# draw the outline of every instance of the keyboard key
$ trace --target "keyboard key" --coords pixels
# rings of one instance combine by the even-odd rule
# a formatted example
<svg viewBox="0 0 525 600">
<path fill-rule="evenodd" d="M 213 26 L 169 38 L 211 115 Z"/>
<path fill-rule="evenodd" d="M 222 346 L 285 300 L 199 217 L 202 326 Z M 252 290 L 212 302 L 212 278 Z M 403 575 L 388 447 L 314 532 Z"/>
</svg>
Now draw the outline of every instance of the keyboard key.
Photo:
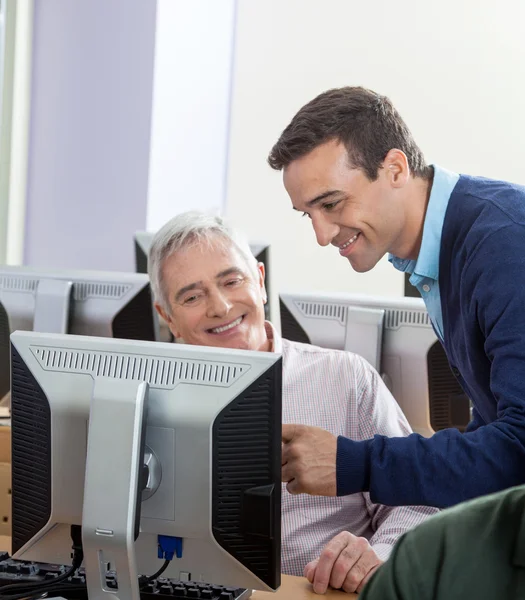
<svg viewBox="0 0 525 600">
<path fill-rule="evenodd" d="M 173 593 L 178 596 L 182 597 L 186 597 L 187 595 L 187 590 L 185 586 L 181 585 L 175 585 L 173 589 Z"/>
<path fill-rule="evenodd" d="M 31 575 L 35 574 L 36 570 L 37 570 L 34 565 L 30 564 L 22 564 L 20 567 L 20 573 L 26 575 Z"/>
<path fill-rule="evenodd" d="M 58 574 L 53 572 L 49 572 L 45 574 L 45 580 L 50 580 L 55 579 L 58 575 Z"/>
<path fill-rule="evenodd" d="M 200 589 L 193 587 L 195 588 L 190 588 L 187 590 L 188 594 L 188 598 L 201 598 L 201 590 L 198 590 Z"/>
<path fill-rule="evenodd" d="M 173 593 L 173 589 L 171 585 L 167 584 L 164 584 L 159 587 L 158 588 L 161 594 L 167 594 L 171 595 Z"/>
</svg>

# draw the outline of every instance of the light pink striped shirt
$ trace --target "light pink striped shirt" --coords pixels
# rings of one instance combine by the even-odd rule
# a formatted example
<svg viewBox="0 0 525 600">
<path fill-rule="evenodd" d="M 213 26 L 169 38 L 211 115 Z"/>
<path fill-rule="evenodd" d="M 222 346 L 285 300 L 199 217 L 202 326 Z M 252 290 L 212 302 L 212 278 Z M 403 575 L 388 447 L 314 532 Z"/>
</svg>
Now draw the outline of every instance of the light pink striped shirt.
<svg viewBox="0 0 525 600">
<path fill-rule="evenodd" d="M 352 353 L 322 348 L 281 339 L 270 323 L 265 323 L 268 336 L 273 342 L 273 351 L 283 354 L 283 422 L 318 426 L 333 433 L 357 440 L 369 439 L 376 434 L 391 436 L 405 436 L 411 433 L 407 420 L 378 374 L 369 363 L 359 356 Z M 427 507 L 389 507 L 371 502 L 368 492 L 342 497 L 320 497 L 288 494 L 283 483 L 282 492 L 282 548 L 281 571 L 291 575 L 302 575 L 305 565 L 318 557 L 326 544 L 343 530 L 368 539 L 379 558 L 386 561 L 398 537 L 439 510 Z"/>
</svg>

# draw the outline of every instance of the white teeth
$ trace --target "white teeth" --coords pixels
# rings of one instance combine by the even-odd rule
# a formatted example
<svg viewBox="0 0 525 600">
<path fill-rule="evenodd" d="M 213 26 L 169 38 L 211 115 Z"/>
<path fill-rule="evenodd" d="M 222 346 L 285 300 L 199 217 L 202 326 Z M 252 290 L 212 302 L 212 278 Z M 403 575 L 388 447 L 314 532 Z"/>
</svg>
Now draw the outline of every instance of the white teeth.
<svg viewBox="0 0 525 600">
<path fill-rule="evenodd" d="M 214 333 L 221 333 L 230 329 L 240 324 L 242 320 L 242 317 L 240 317 L 231 323 L 222 327 L 214 328 L 210 330 Z"/>
<path fill-rule="evenodd" d="M 340 249 L 343 249 L 347 247 L 356 241 L 357 238 L 359 234 L 358 232 L 354 237 L 352 237 L 349 241 L 344 244 L 340 246 Z"/>
</svg>

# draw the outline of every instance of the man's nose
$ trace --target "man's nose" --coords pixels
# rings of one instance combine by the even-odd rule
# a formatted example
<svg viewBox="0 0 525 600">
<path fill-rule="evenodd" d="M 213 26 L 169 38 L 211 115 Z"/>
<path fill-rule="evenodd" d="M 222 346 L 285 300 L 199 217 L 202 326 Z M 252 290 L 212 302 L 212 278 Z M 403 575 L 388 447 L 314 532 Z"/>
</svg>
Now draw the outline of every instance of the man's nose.
<svg viewBox="0 0 525 600">
<path fill-rule="evenodd" d="M 317 240 L 318 244 L 324 247 L 330 244 L 334 238 L 338 235 L 339 231 L 339 227 L 335 224 L 326 219 L 321 216 L 315 215 L 317 216 L 312 217 L 312 224 Z"/>
<path fill-rule="evenodd" d="M 209 294 L 207 307 L 208 317 L 224 317 L 228 313 L 232 306 L 226 295 L 225 295 L 219 291 L 214 291 Z"/>
</svg>

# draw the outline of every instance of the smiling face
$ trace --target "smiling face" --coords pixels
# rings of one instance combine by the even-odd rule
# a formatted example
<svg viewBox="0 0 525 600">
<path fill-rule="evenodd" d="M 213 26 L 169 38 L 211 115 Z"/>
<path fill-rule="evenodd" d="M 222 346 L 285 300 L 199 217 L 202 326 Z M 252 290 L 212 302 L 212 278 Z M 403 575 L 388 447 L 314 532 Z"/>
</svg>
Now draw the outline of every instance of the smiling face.
<svg viewBox="0 0 525 600">
<path fill-rule="evenodd" d="M 370 181 L 362 170 L 349 166 L 346 148 L 341 142 L 331 141 L 320 145 L 306 155 L 290 163 L 284 170 L 284 184 L 295 209 L 310 217 L 319 245 L 326 246 L 331 244 L 337 247 L 341 256 L 347 259 L 357 272 L 369 272 L 388 251 L 400 257 L 408 257 L 414 250 L 420 232 L 421 222 L 410 218 L 410 210 L 408 189 L 414 180 L 410 175 L 405 155 L 399 150 L 391 150 L 387 155 L 375 181 Z"/>
<path fill-rule="evenodd" d="M 165 260 L 162 269 L 162 278 L 170 310 L 169 315 L 157 304 L 156 309 L 167 322 L 174 336 L 189 344 L 251 350 L 268 351 L 270 347 L 265 328 L 264 305 L 266 298 L 264 282 L 264 266 L 259 262 L 256 276 L 244 257 L 231 242 L 218 237 L 208 243 L 192 244 L 174 253 Z"/>
</svg>

